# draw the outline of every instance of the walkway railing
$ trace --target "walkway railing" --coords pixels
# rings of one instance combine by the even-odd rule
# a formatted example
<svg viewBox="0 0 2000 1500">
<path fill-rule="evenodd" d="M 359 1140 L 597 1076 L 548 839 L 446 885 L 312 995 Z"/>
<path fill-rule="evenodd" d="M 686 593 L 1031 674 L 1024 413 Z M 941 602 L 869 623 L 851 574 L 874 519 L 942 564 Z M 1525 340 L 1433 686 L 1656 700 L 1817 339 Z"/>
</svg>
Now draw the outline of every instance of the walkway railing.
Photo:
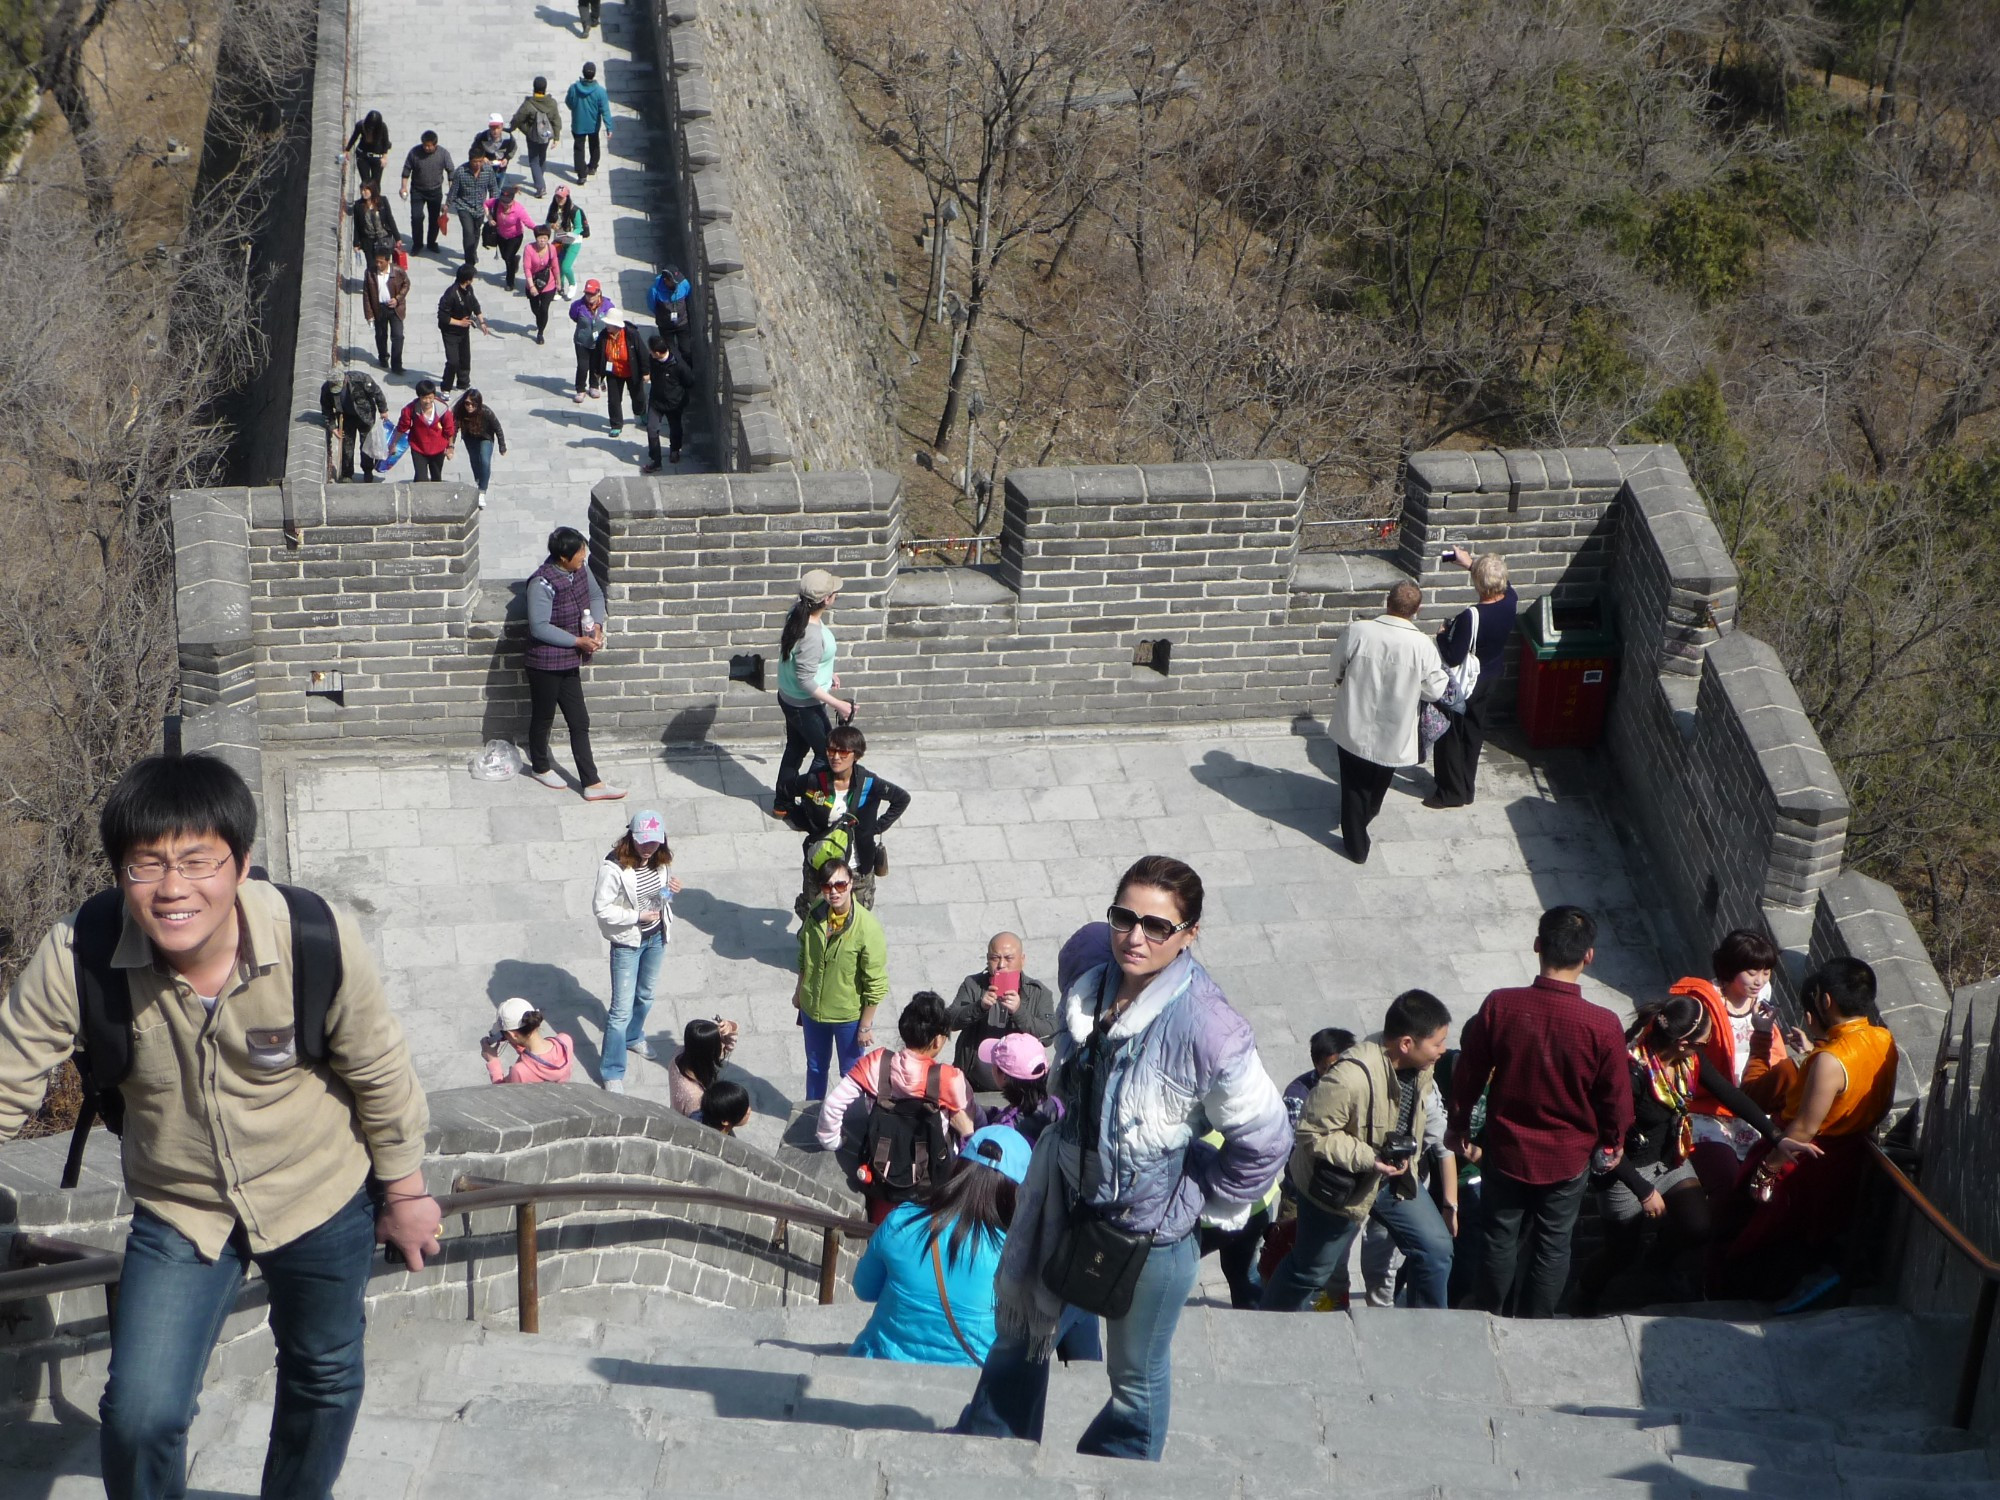
<svg viewBox="0 0 2000 1500">
<path fill-rule="evenodd" d="M 1985 1254 L 1937 1208 L 1876 1141 L 1868 1141 L 1876 1164 L 1917 1212 L 1980 1276 L 1981 1284 L 1962 1360 L 1952 1419 L 1952 1426 L 1965 1430 L 1971 1426 L 2000 1293 L 2000 1264 Z"/>
<path fill-rule="evenodd" d="M 686 1204 L 770 1217 L 774 1222 L 772 1243 L 781 1247 L 792 1222 L 821 1229 L 818 1298 L 822 1305 L 833 1302 L 843 1238 L 867 1239 L 874 1229 L 867 1221 L 809 1205 L 688 1186 L 593 1179 L 543 1184 L 522 1184 L 468 1175 L 455 1179 L 453 1192 L 437 1199 L 444 1216 L 501 1208 L 514 1208 L 518 1327 L 525 1333 L 539 1332 L 539 1248 L 537 1240 L 537 1205 L 550 1202 L 641 1202 Z M 9 1270 L 0 1271 L 0 1304 L 99 1285 L 107 1288 L 107 1305 L 115 1309 L 116 1287 L 122 1273 L 122 1255 L 51 1237 L 23 1232 L 10 1241 Z"/>
</svg>

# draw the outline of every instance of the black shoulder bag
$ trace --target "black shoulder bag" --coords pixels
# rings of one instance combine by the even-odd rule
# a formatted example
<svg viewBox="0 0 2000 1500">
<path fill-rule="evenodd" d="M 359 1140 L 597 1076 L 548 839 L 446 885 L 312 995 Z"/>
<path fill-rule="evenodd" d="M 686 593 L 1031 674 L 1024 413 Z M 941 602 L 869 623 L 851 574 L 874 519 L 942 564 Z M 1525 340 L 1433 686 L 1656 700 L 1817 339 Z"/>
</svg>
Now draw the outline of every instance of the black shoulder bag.
<svg viewBox="0 0 2000 1500">
<path fill-rule="evenodd" d="M 1097 1206 L 1084 1202 L 1080 1195 L 1070 1196 L 1066 1224 L 1042 1270 L 1043 1285 L 1066 1304 L 1111 1319 L 1123 1318 L 1130 1311 L 1138 1280 L 1152 1248 L 1153 1231 L 1134 1232 L 1114 1225 Z M 1110 1020 L 1102 1015 L 1103 997 L 1100 989 L 1097 1016 L 1083 1054 L 1086 1066 L 1081 1095 L 1081 1161 L 1087 1162 L 1097 1149 L 1099 1101 L 1093 1098 Z"/>
<path fill-rule="evenodd" d="M 1315 1161 L 1308 1183 L 1308 1194 L 1324 1206 L 1342 1210 L 1353 1205 L 1376 1186 L 1377 1174 L 1372 1167 L 1360 1172 L 1320 1159 Z M 1358 1058 L 1342 1058 L 1336 1067 L 1352 1063 L 1363 1070 L 1367 1097 L 1364 1139 L 1372 1144 L 1375 1124 L 1375 1094 L 1372 1074 Z"/>
</svg>

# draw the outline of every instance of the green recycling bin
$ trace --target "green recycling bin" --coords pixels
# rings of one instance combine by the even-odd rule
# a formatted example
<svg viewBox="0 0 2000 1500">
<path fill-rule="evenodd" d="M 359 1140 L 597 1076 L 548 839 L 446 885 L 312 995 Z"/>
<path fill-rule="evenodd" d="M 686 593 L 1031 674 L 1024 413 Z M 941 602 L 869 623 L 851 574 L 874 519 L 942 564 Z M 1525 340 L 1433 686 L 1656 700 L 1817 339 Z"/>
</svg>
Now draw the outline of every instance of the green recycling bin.
<svg viewBox="0 0 2000 1500">
<path fill-rule="evenodd" d="M 1607 602 L 1602 598 L 1561 605 L 1546 595 L 1522 614 L 1518 628 L 1521 640 L 1517 716 L 1531 746 L 1538 748 L 1594 747 L 1601 738 L 1618 658 L 1618 638 Z"/>
</svg>

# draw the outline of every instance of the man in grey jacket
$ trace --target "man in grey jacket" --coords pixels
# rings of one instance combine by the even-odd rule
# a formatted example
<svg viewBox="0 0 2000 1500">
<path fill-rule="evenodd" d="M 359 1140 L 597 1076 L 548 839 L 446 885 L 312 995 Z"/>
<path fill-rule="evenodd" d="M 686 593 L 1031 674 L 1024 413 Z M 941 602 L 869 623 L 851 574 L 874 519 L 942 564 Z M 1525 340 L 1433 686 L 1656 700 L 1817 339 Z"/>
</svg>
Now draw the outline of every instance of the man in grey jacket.
<svg viewBox="0 0 2000 1500">
<path fill-rule="evenodd" d="M 1336 664 L 1337 694 L 1328 727 L 1338 749 L 1341 787 L 1341 827 L 1346 856 L 1358 865 L 1366 862 L 1370 849 L 1369 825 L 1379 812 L 1397 767 L 1415 764 L 1419 749 L 1418 717 L 1422 704 L 1438 700 L 1449 682 L 1434 640 L 1415 626 L 1423 595 L 1414 583 L 1404 581 L 1390 589 L 1385 613 L 1373 620 L 1356 620 L 1343 635 Z"/>
<path fill-rule="evenodd" d="M 978 1047 L 985 1040 L 1017 1032 L 1027 1033 L 1045 1044 L 1056 1034 L 1056 996 L 1044 983 L 1023 974 L 1023 949 L 1019 936 L 1003 931 L 988 941 L 985 969 L 964 978 L 947 1013 L 947 1023 L 959 1034 L 953 1063 L 969 1077 L 975 1090 L 985 1092 L 999 1091 L 1002 1082 L 991 1066 L 978 1058 Z"/>
</svg>

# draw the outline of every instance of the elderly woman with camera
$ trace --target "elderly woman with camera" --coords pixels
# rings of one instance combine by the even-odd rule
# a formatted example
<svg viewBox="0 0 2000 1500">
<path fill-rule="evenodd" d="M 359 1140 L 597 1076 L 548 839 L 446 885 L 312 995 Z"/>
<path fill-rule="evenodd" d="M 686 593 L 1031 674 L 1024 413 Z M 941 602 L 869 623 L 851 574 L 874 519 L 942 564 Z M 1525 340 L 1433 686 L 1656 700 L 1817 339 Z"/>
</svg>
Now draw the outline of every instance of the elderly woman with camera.
<svg viewBox="0 0 2000 1500">
<path fill-rule="evenodd" d="M 1322 1076 L 1309 1095 L 1297 1126 L 1287 1179 L 1298 1206 L 1297 1242 L 1267 1278 L 1261 1306 L 1266 1311 L 1302 1310 L 1331 1278 L 1343 1278 L 1353 1239 L 1371 1218 L 1383 1224 L 1408 1259 L 1408 1305 L 1423 1308 L 1445 1308 L 1453 1251 L 1453 1232 L 1428 1194 L 1417 1191 L 1415 1172 L 1434 1066 L 1447 1049 L 1450 1019 L 1446 1006 L 1428 992 L 1413 989 L 1398 996 L 1388 1008 L 1381 1033 L 1356 1045 Z"/>
</svg>

